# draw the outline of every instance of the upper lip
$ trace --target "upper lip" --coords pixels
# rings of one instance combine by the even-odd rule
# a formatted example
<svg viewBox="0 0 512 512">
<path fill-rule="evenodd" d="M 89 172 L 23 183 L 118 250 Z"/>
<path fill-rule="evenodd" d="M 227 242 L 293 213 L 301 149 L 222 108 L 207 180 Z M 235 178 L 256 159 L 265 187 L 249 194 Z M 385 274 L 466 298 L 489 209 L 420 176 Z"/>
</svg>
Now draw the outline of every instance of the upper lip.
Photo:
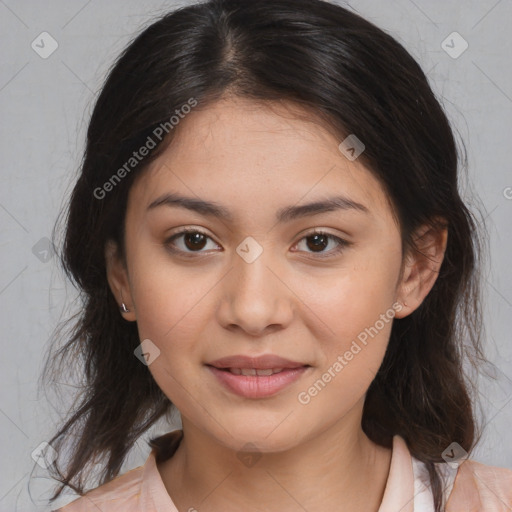
<svg viewBox="0 0 512 512">
<path fill-rule="evenodd" d="M 310 365 L 293 361 L 271 354 L 268 354 L 254 357 L 243 355 L 237 355 L 224 357 L 206 364 L 214 367 L 222 369 L 222 368 L 259 369 L 288 368 L 296 368 Z"/>
</svg>

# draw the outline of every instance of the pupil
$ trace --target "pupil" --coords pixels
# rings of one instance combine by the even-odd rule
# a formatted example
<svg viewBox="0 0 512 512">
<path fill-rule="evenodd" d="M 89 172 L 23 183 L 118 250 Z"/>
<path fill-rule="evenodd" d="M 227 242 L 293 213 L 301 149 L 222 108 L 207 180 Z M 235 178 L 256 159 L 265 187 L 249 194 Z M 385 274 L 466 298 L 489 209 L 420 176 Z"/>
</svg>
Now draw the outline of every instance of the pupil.
<svg viewBox="0 0 512 512">
<path fill-rule="evenodd" d="M 201 240 L 206 238 L 205 237 L 204 235 L 200 233 L 187 233 L 185 236 L 185 242 L 188 248 L 193 250 L 196 249 L 201 249 L 203 248 L 205 244 L 205 240 Z M 191 240 L 192 240 L 191 244 L 187 243 Z M 199 244 L 199 246 L 197 245 L 195 244 Z M 203 242 L 202 244 L 200 243 Z"/>
<path fill-rule="evenodd" d="M 326 235 L 315 234 L 307 238 L 314 239 L 315 241 L 311 247 L 308 243 L 308 246 L 311 249 L 325 248 L 328 242 L 328 239 Z"/>
</svg>

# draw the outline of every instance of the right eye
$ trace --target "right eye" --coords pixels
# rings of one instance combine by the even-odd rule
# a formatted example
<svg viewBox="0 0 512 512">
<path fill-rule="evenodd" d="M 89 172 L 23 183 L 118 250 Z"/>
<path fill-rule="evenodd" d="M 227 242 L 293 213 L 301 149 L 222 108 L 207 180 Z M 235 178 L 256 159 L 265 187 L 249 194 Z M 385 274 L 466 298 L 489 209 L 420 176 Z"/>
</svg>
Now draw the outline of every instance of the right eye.
<svg viewBox="0 0 512 512">
<path fill-rule="evenodd" d="M 165 241 L 165 244 L 171 252 L 176 253 L 192 254 L 197 253 L 203 253 L 202 249 L 207 245 L 207 240 L 209 239 L 213 241 L 207 234 L 195 228 L 188 228 L 174 234 Z M 181 238 L 181 244 L 175 242 Z"/>
</svg>

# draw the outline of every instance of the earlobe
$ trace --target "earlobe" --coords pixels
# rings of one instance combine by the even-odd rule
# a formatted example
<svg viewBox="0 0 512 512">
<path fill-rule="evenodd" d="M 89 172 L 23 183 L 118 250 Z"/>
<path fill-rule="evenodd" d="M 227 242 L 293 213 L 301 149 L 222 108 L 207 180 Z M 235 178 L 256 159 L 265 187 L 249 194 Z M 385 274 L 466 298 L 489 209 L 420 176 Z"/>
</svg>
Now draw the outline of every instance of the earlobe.
<svg viewBox="0 0 512 512">
<path fill-rule="evenodd" d="M 425 225 L 418 229 L 413 239 L 414 247 L 409 251 L 404 260 L 404 266 L 401 280 L 398 290 L 398 300 L 406 305 L 396 314 L 396 318 L 406 317 L 419 307 L 434 285 L 439 273 L 444 257 L 447 245 L 448 230 L 446 224 L 438 221 L 435 225 Z"/>
<path fill-rule="evenodd" d="M 119 255 L 117 244 L 112 240 L 108 240 L 105 246 L 105 255 L 107 279 L 111 290 L 118 305 L 123 318 L 128 321 L 135 321 L 136 317 L 133 305 L 127 271 L 126 267 Z"/>
</svg>

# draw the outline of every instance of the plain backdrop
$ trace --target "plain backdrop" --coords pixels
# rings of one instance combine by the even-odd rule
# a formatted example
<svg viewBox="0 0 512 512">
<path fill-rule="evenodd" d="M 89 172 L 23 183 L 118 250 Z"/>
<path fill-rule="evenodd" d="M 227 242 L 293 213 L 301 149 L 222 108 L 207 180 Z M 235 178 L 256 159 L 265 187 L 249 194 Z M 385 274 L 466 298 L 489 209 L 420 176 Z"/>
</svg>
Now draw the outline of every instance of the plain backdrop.
<svg viewBox="0 0 512 512">
<path fill-rule="evenodd" d="M 79 166 L 87 122 L 105 74 L 123 47 L 156 16 L 186 2 L 118 0 L 50 0 L 45 2 L 0 0 L 1 67 L 0 71 L 1 161 L 0 220 L 1 234 L 0 301 L 2 357 L 0 361 L 0 430 L 1 434 L 0 512 L 45 510 L 44 499 L 52 485 L 45 470 L 36 464 L 31 454 L 53 434 L 68 404 L 52 402 L 52 394 L 38 388 L 38 379 L 54 327 L 72 310 L 75 290 L 66 282 L 48 243 L 56 219 L 70 193 Z M 487 354 L 495 365 L 494 380 L 482 381 L 480 389 L 485 425 L 483 440 L 472 456 L 483 463 L 512 468 L 512 345 L 509 337 L 512 326 L 512 273 L 510 267 L 511 244 L 512 178 L 510 159 L 512 123 L 512 68 L 509 63 L 512 52 L 512 2 L 505 0 L 432 0 L 428 1 L 396 0 L 352 0 L 350 7 L 394 36 L 418 59 L 468 150 L 469 172 L 464 194 L 470 204 L 481 208 L 490 240 L 483 282 Z M 143 439 L 134 448 L 122 471 L 143 464 L 150 450 Z M 162 433 L 170 429 L 169 424 L 154 427 Z M 55 45 L 59 45 L 51 55 L 43 55 Z M 67 495 L 60 504 L 71 500 Z"/>
</svg>

